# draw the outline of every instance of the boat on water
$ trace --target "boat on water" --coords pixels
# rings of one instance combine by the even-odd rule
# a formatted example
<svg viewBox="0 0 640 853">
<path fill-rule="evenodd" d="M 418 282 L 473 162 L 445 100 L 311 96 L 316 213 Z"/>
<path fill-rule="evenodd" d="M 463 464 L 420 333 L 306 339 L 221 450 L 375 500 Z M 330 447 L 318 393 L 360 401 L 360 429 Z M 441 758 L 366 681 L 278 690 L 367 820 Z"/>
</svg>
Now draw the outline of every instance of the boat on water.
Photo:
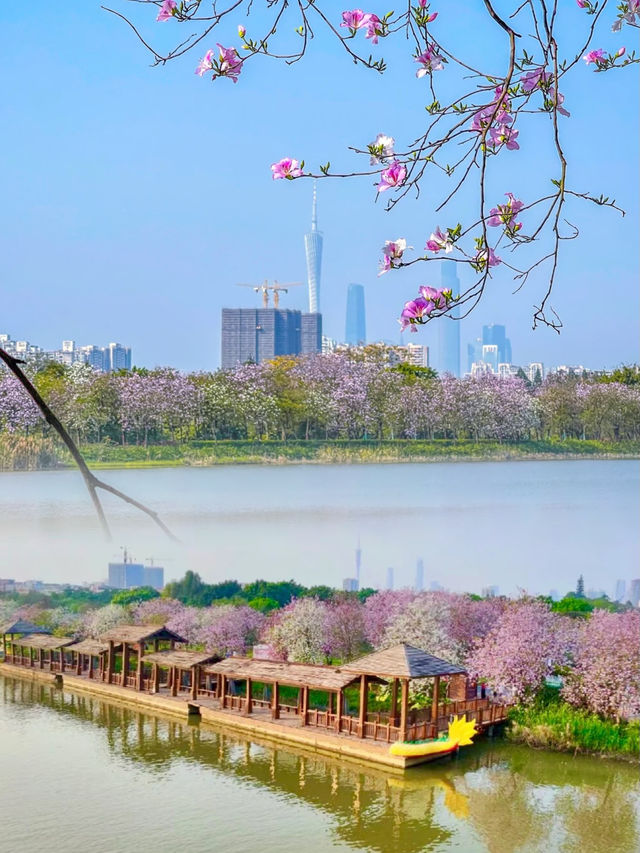
<svg viewBox="0 0 640 853">
<path fill-rule="evenodd" d="M 449 723 L 448 732 L 439 738 L 422 741 L 406 742 L 394 742 L 389 749 L 390 754 L 410 758 L 422 758 L 426 761 L 438 759 L 454 752 L 462 746 L 471 745 L 473 737 L 477 734 L 476 720 L 467 721 L 465 716 L 460 717 L 454 716 Z"/>
</svg>

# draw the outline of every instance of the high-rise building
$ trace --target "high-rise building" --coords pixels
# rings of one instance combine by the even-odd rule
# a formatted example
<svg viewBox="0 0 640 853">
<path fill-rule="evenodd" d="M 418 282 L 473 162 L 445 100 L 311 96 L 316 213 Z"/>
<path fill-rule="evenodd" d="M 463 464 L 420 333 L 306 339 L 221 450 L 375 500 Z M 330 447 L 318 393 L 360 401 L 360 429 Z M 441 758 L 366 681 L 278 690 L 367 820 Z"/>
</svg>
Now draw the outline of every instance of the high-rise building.
<svg viewBox="0 0 640 853">
<path fill-rule="evenodd" d="M 506 328 L 504 325 L 490 324 L 482 327 L 482 345 L 494 345 L 498 347 L 498 363 L 512 363 L 512 354 L 510 341 L 506 336 Z"/>
<path fill-rule="evenodd" d="M 143 571 L 143 586 L 148 586 L 160 591 L 164 588 L 164 567 L 152 565 L 150 566 L 144 566 Z"/>
<path fill-rule="evenodd" d="M 127 561 L 125 552 L 125 560 L 121 563 L 108 563 L 108 586 L 118 589 L 127 589 L 139 587 L 145 585 L 144 576 L 145 567 L 141 564 L 130 562 Z"/>
<path fill-rule="evenodd" d="M 320 293 L 322 258 L 323 238 L 317 227 L 317 190 L 314 182 L 313 195 L 311 231 L 306 234 L 304 238 L 306 259 L 309 297 L 309 312 L 313 314 L 320 312 Z"/>
<path fill-rule="evenodd" d="M 321 352 L 323 340 L 322 329 L 322 315 L 318 313 L 301 313 L 301 331 L 300 354 L 312 354 Z"/>
<path fill-rule="evenodd" d="M 497 597 L 499 593 L 499 587 L 496 585 L 490 585 L 482 589 L 482 596 L 485 598 L 490 598 Z"/>
<path fill-rule="evenodd" d="M 419 592 L 423 591 L 424 587 L 424 563 L 422 558 L 418 558 L 416 565 L 415 590 Z"/>
<path fill-rule="evenodd" d="M 478 337 L 471 343 L 467 344 L 467 372 L 472 373 L 472 365 L 481 361 L 482 359 L 482 338 Z"/>
<path fill-rule="evenodd" d="M 358 582 L 356 578 L 344 578 L 342 583 L 343 591 L 350 592 L 357 592 L 359 588 Z"/>
<path fill-rule="evenodd" d="M 458 311 L 454 307 L 444 317 L 437 319 L 438 329 L 438 358 L 437 369 L 441 375 L 447 373 L 460 377 L 460 324 Z M 455 264 L 451 262 L 442 262 L 441 267 L 441 283 L 443 288 L 450 288 L 455 296 L 459 290 L 459 282 L 455 268 Z"/>
<path fill-rule="evenodd" d="M 346 343 L 355 346 L 365 344 L 366 338 L 365 300 L 364 288 L 361 284 L 348 284 L 346 311 L 345 338 Z"/>
<path fill-rule="evenodd" d="M 397 348 L 406 352 L 406 361 L 414 366 L 423 367 L 429 367 L 429 350 L 428 346 L 418 344 L 408 343 L 401 348 Z"/>
<path fill-rule="evenodd" d="M 355 552 L 355 556 L 356 578 L 359 584 L 360 582 L 361 565 L 362 557 L 362 551 L 360 545 L 360 540 L 358 537 L 358 542 L 357 547 Z"/>
<path fill-rule="evenodd" d="M 615 592 L 615 596 L 614 600 L 618 602 L 625 602 L 626 585 L 626 581 L 623 579 L 618 579 L 616 582 Z"/>
<path fill-rule="evenodd" d="M 482 360 L 485 364 L 489 365 L 493 373 L 497 373 L 499 360 L 499 349 L 497 345 L 483 345 L 482 350 Z"/>
<path fill-rule="evenodd" d="M 388 567 L 386 571 L 386 589 L 390 590 L 394 590 L 394 571 L 393 567 Z"/>
<path fill-rule="evenodd" d="M 111 372 L 123 369 L 127 370 L 131 370 L 131 349 L 115 342 L 111 342 L 106 346 L 104 355 L 105 365 L 105 370 Z"/>
<path fill-rule="evenodd" d="M 633 606 L 638 607 L 640 603 L 640 578 L 630 580 L 629 591 L 626 599 L 632 602 Z"/>
<path fill-rule="evenodd" d="M 239 308 L 235 309 L 223 308 L 222 313 L 221 362 L 223 369 L 231 369 L 240 364 L 251 362 L 258 363 L 283 355 L 297 355 L 321 351 L 322 339 L 322 317 L 318 314 L 303 314 L 297 310 L 269 308 L 256 309 L 248 308 Z"/>
</svg>

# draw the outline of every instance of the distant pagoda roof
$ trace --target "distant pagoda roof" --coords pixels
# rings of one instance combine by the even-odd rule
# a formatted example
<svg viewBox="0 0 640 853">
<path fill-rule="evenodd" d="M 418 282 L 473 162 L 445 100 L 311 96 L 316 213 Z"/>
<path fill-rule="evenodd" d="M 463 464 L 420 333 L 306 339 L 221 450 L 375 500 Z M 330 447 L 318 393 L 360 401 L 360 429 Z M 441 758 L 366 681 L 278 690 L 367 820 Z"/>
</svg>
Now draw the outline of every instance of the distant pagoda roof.
<svg viewBox="0 0 640 853">
<path fill-rule="evenodd" d="M 45 628 L 36 625 L 28 620 L 22 619 L 18 619 L 13 621 L 5 623 L 0 626 L 0 634 L 51 634 L 51 631 Z"/>
<path fill-rule="evenodd" d="M 386 678 L 422 678 L 449 675 L 463 674 L 467 672 L 462 666 L 445 661 L 407 643 L 403 643 L 362 657 L 342 666 L 342 670 Z"/>
</svg>

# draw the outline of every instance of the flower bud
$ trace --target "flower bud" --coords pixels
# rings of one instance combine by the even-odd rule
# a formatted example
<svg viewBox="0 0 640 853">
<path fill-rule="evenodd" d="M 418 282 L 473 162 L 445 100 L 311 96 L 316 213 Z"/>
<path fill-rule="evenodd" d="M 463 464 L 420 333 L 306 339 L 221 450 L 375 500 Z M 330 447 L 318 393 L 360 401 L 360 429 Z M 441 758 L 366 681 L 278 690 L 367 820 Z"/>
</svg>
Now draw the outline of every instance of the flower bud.
<svg viewBox="0 0 640 853">
<path fill-rule="evenodd" d="M 238 27 L 238 36 L 243 40 L 246 34 L 246 30 L 244 26 L 240 25 Z"/>
</svg>

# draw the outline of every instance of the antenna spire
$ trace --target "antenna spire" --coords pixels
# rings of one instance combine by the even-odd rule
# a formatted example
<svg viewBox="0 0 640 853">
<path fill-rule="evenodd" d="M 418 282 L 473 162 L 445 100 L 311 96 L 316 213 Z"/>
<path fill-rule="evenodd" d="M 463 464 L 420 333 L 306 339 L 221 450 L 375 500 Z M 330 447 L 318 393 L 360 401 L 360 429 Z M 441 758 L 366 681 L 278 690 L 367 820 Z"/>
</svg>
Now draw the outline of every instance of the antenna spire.
<svg viewBox="0 0 640 853">
<path fill-rule="evenodd" d="M 312 218 L 311 231 L 317 231 L 317 183 L 314 179 L 313 186 L 313 191 L 312 214 Z"/>
</svg>

